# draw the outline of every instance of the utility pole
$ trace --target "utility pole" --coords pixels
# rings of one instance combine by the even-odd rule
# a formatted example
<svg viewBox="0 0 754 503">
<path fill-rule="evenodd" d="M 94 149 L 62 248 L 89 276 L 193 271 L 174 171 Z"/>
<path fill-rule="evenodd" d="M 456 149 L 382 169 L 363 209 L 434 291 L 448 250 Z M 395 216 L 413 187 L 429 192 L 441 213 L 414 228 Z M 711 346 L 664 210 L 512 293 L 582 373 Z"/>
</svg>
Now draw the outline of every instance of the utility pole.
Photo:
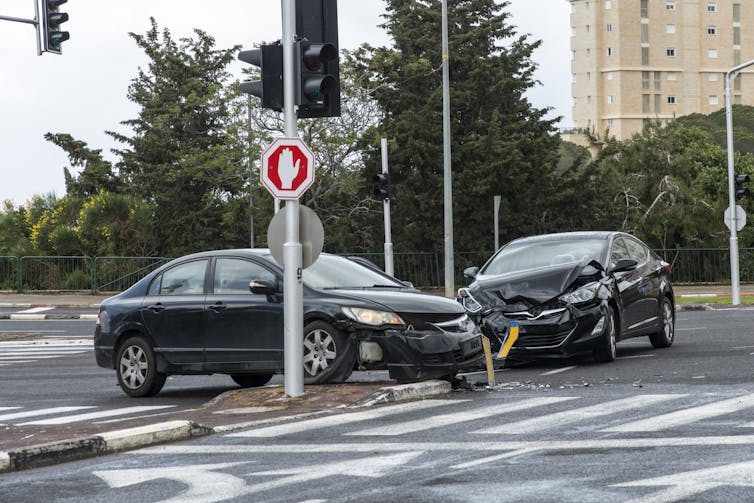
<svg viewBox="0 0 754 503">
<path fill-rule="evenodd" d="M 254 230 L 253 199 L 253 164 L 251 142 L 252 120 L 252 114 L 251 95 L 249 95 L 247 104 L 248 120 L 248 162 L 249 184 L 249 194 L 250 226 L 250 248 L 254 248 L 255 240 Z"/>
<path fill-rule="evenodd" d="M 388 196 L 383 199 L 384 207 L 384 225 L 385 239 L 384 246 L 385 272 L 389 275 L 394 276 L 393 250 L 393 246 L 391 238 L 391 226 L 390 203 L 389 193 Z M 382 138 L 381 141 L 382 165 L 382 172 L 386 180 L 389 180 L 388 165 L 388 146 L 386 138 Z"/>
<path fill-rule="evenodd" d="M 443 154 L 444 218 L 444 244 L 445 266 L 445 296 L 451 299 L 454 295 L 454 261 L 453 228 L 452 190 L 451 167 L 450 122 L 449 68 L 448 23 L 447 0 L 442 0 L 442 59 L 443 81 Z"/>
</svg>

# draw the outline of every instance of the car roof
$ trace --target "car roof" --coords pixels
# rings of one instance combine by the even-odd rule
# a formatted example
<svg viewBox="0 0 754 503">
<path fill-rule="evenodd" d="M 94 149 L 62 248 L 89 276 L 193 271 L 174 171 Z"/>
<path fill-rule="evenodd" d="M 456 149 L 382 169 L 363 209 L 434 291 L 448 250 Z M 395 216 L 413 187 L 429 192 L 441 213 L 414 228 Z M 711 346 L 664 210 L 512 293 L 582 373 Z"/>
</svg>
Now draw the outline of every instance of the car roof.
<svg viewBox="0 0 754 503">
<path fill-rule="evenodd" d="M 525 243 L 551 241 L 572 241 L 590 239 L 599 239 L 608 240 L 612 237 L 625 234 L 614 231 L 578 231 L 576 232 L 572 232 L 556 233 L 532 236 L 519 238 L 512 241 L 508 244 L 519 243 Z"/>
</svg>

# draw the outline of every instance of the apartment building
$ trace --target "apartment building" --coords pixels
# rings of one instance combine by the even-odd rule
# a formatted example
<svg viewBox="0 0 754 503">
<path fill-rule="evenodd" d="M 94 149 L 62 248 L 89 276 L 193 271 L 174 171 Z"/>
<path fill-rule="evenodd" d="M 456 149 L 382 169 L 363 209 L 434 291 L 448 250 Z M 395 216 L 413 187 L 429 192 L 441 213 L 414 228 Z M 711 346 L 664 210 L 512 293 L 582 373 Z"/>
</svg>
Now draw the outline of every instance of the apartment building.
<svg viewBox="0 0 754 503">
<path fill-rule="evenodd" d="M 571 37 L 573 117 L 575 125 L 602 134 L 608 129 L 611 136 L 624 139 L 641 130 L 645 122 L 651 120 L 667 121 L 679 116 L 695 113 L 710 113 L 725 106 L 725 74 L 730 68 L 754 59 L 754 0 L 568 0 L 571 4 Z M 733 83 L 732 100 L 734 104 L 754 105 L 754 67 L 744 71 Z"/>
</svg>

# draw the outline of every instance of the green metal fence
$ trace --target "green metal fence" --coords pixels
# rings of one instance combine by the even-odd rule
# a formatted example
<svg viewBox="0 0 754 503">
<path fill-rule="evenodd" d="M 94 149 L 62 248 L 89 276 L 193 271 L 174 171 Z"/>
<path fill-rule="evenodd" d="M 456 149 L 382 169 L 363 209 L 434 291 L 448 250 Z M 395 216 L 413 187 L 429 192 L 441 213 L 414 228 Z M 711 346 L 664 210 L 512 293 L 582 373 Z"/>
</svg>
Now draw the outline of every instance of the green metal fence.
<svg viewBox="0 0 754 503">
<path fill-rule="evenodd" d="M 39 256 L 0 256 L 0 290 L 32 291 L 55 290 L 87 290 L 93 293 L 122 291 L 156 268 L 170 260 L 164 257 L 133 257 Z M 728 249 L 657 249 L 656 253 L 672 265 L 672 279 L 674 283 L 730 283 L 730 254 Z M 419 288 L 442 288 L 444 284 L 444 269 L 443 254 L 438 252 L 398 252 L 393 254 L 395 277 L 409 281 Z M 465 285 L 469 282 L 463 275 L 463 270 L 472 266 L 481 266 L 489 258 L 489 254 L 474 252 L 458 252 L 454 259 L 456 285 Z M 740 248 L 739 253 L 740 282 L 754 282 L 754 248 Z M 384 269 L 384 255 L 380 253 L 343 253 L 342 255 L 365 257 Z"/>
</svg>

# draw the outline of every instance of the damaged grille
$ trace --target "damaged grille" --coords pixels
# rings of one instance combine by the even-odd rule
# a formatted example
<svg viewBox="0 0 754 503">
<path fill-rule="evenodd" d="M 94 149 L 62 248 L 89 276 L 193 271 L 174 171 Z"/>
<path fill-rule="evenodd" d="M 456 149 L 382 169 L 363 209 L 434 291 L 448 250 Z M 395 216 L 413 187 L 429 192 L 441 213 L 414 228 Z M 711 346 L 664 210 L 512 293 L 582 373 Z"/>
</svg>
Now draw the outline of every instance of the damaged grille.
<svg viewBox="0 0 754 503">
<path fill-rule="evenodd" d="M 449 332 L 461 332 L 461 324 L 459 321 L 458 326 L 454 324 L 443 325 L 465 317 L 465 315 L 456 313 L 443 314 L 433 313 L 426 314 L 424 313 L 398 313 L 405 322 L 407 326 L 412 326 L 415 331 L 422 331 L 429 330 L 433 331 L 438 329 L 437 325 L 441 325 L 443 330 Z"/>
<path fill-rule="evenodd" d="M 521 349 L 529 348 L 533 349 L 542 348 L 556 347 L 562 344 L 573 331 L 573 327 L 569 327 L 557 326 L 555 330 L 542 326 L 531 325 L 521 326 L 521 332 L 516 342 L 513 347 Z M 482 328 L 483 334 L 490 338 L 493 348 L 497 350 L 505 335 L 505 329 L 499 330 L 485 324 Z"/>
</svg>

